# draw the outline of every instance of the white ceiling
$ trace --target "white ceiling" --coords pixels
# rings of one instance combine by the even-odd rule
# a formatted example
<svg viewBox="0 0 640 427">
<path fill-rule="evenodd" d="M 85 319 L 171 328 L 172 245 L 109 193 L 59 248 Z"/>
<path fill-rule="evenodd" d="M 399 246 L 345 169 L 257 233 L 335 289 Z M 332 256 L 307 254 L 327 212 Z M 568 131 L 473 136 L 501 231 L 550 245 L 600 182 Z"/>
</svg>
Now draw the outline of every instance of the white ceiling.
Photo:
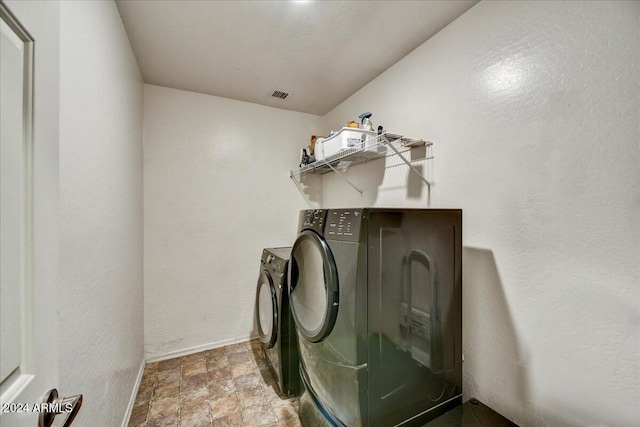
<svg viewBox="0 0 640 427">
<path fill-rule="evenodd" d="M 211 1 L 118 0 L 117 5 L 145 82 L 152 84 L 224 97 L 313 114 L 323 115 L 357 91 L 474 5 L 476 1 Z M 271 97 L 273 90 L 287 91 L 291 95 L 284 100 Z"/>
</svg>

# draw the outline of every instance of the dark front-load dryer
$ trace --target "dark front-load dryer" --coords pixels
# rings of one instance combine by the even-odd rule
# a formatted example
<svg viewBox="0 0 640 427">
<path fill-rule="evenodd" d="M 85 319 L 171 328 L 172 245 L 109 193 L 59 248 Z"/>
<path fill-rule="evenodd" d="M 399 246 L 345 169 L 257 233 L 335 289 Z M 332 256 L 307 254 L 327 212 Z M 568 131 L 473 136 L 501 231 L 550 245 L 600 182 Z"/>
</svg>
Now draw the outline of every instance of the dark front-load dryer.
<svg viewBox="0 0 640 427">
<path fill-rule="evenodd" d="M 368 208 L 301 211 L 297 239 L 292 248 L 289 266 L 291 310 L 299 339 L 301 381 L 306 391 L 300 402 L 300 416 L 303 424 L 357 427 L 420 426 L 462 402 L 462 322 L 461 302 L 462 211 L 457 209 L 394 209 Z"/>
<path fill-rule="evenodd" d="M 291 248 L 267 248 L 263 250 L 261 261 L 259 278 L 257 283 L 256 304 L 256 315 L 257 327 L 264 357 L 278 384 L 282 394 L 288 396 L 294 396 L 298 394 L 300 386 L 300 379 L 298 367 L 299 359 L 295 327 L 291 315 L 288 300 L 287 275 L 289 257 Z"/>
</svg>

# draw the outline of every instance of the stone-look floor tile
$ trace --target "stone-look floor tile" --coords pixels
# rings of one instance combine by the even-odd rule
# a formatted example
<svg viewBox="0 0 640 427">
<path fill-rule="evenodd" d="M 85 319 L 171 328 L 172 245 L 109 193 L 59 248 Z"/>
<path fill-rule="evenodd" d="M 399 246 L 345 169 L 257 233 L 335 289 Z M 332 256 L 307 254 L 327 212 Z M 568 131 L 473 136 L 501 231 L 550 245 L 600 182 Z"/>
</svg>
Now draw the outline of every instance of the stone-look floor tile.
<svg viewBox="0 0 640 427">
<path fill-rule="evenodd" d="M 152 362 L 154 363 L 149 363 L 145 365 L 145 373 L 146 371 L 153 372 L 157 372 L 158 368 L 159 362 Z"/>
<path fill-rule="evenodd" d="M 188 420 L 180 421 L 178 425 L 178 427 L 211 427 L 211 423 L 208 419 L 206 419 L 201 420 Z"/>
<path fill-rule="evenodd" d="M 178 367 L 168 368 L 164 370 L 158 372 L 156 382 L 156 386 L 171 383 L 178 383 L 182 380 L 181 369 L 179 365 Z"/>
<path fill-rule="evenodd" d="M 260 368 L 259 373 L 265 383 L 269 384 L 274 383 L 272 384 L 277 384 L 276 380 L 271 370 L 267 368 L 268 369 L 261 369 Z"/>
<path fill-rule="evenodd" d="M 251 374 L 258 372 L 257 366 L 251 361 L 242 362 L 234 365 L 231 365 L 230 368 L 232 375 L 235 378 Z"/>
<path fill-rule="evenodd" d="M 301 423 L 297 415 L 294 417 L 292 417 L 285 419 L 278 420 L 278 426 L 283 427 L 302 427 Z"/>
<path fill-rule="evenodd" d="M 248 350 L 244 344 L 245 343 L 237 343 L 239 344 L 235 344 L 224 347 L 225 348 L 225 352 L 227 355 L 242 352 L 247 352 Z"/>
<path fill-rule="evenodd" d="M 228 360 L 231 365 L 235 365 L 239 363 L 244 362 L 251 361 L 253 358 L 251 353 L 249 352 L 242 352 L 238 353 L 235 353 L 227 355 Z"/>
<path fill-rule="evenodd" d="M 150 401 L 153 395 L 154 391 L 154 387 L 149 387 L 145 389 L 140 388 L 136 396 L 134 406 L 147 405 Z"/>
<path fill-rule="evenodd" d="M 235 413 L 239 412 L 240 408 L 238 398 L 234 392 L 233 394 L 221 399 L 213 401 L 212 399 L 210 406 L 211 410 L 211 417 L 213 421 L 220 418 L 226 417 Z"/>
<path fill-rule="evenodd" d="M 228 368 L 219 368 L 221 369 L 212 370 L 208 372 L 207 377 L 208 375 L 208 380 L 211 384 L 211 382 L 216 382 L 229 379 L 232 379 L 232 375 L 230 369 Z"/>
<path fill-rule="evenodd" d="M 155 364 L 151 364 L 145 365 L 143 372 L 143 379 L 154 375 L 157 373 L 158 369 L 158 363 L 153 363 Z"/>
<path fill-rule="evenodd" d="M 164 427 L 169 426 L 208 427 L 212 426 L 243 427 L 264 426 L 301 427 L 297 414 L 299 406 L 298 398 L 286 399 L 279 395 L 279 388 L 263 357 L 259 340 L 253 340 L 169 360 L 148 364 L 145 368 L 129 423 L 129 427 Z"/>
<path fill-rule="evenodd" d="M 180 421 L 178 425 L 178 427 L 211 427 L 211 422 L 207 419 L 205 420 L 190 420 Z"/>
<path fill-rule="evenodd" d="M 153 389 L 157 381 L 157 377 L 154 373 L 153 377 L 142 378 L 139 386 L 138 393 L 144 392 L 145 391 L 149 389 Z"/>
<path fill-rule="evenodd" d="M 199 374 L 207 373 L 206 360 L 201 358 L 201 360 L 193 361 L 182 365 L 182 377 L 184 378 L 192 376 Z"/>
<path fill-rule="evenodd" d="M 298 400 L 298 399 L 294 397 L 290 397 L 278 396 L 278 398 L 276 399 L 272 399 L 269 404 L 274 408 L 278 407 L 296 405 Z"/>
<path fill-rule="evenodd" d="M 208 388 L 203 388 L 198 389 L 190 391 L 192 392 L 181 394 L 181 402 L 187 404 L 198 403 L 203 400 L 209 400 L 209 392 Z"/>
<path fill-rule="evenodd" d="M 241 413 L 237 412 L 228 416 L 216 419 L 212 423 L 212 427 L 251 427 L 246 425 L 242 422 Z"/>
<path fill-rule="evenodd" d="M 143 386 L 151 386 L 155 384 L 157 377 L 157 373 L 152 373 L 148 375 L 143 374 L 143 376 L 141 379 L 140 385 Z"/>
<path fill-rule="evenodd" d="M 225 398 L 231 395 L 235 395 L 236 390 L 236 386 L 233 380 L 222 380 L 213 385 L 209 389 L 209 395 L 211 402 L 219 399 Z"/>
<path fill-rule="evenodd" d="M 156 386 L 154 390 L 153 399 L 156 400 L 160 398 L 174 396 L 178 395 L 180 391 L 180 382 L 171 382 L 170 383 L 162 384 Z"/>
<path fill-rule="evenodd" d="M 295 406 L 292 401 L 282 401 L 284 402 L 271 401 L 270 404 L 271 409 L 275 415 L 278 420 L 281 420 L 289 418 L 298 416 L 298 412 Z"/>
<path fill-rule="evenodd" d="M 203 400 L 199 400 L 198 405 L 196 400 L 189 401 L 185 400 L 181 402 L 181 419 L 185 419 L 192 418 L 193 415 L 201 413 L 210 414 L 210 406 L 208 398 Z"/>
<path fill-rule="evenodd" d="M 287 397 L 282 394 L 280 388 L 277 384 L 263 382 L 262 385 L 268 398 L 267 401 L 286 399 Z"/>
<path fill-rule="evenodd" d="M 180 409 L 181 407 L 181 413 L 184 411 L 196 411 L 200 408 L 204 407 L 209 408 L 210 405 L 208 393 L 197 395 L 195 395 L 192 393 L 181 395 Z"/>
<path fill-rule="evenodd" d="M 133 408 L 129 422 L 128 427 L 135 427 L 140 425 L 144 425 L 146 423 L 149 406 L 147 405 L 138 405 Z"/>
<path fill-rule="evenodd" d="M 270 404 L 273 401 L 280 401 L 284 399 L 280 394 L 280 389 L 276 386 L 263 383 L 262 386 L 264 393 L 266 402 Z"/>
<path fill-rule="evenodd" d="M 258 342 L 258 344 L 257 345 L 253 345 L 253 344 L 248 347 L 248 351 L 254 355 L 262 355 L 263 353 L 262 349 L 263 349 L 262 345 Z"/>
<path fill-rule="evenodd" d="M 188 393 L 195 392 L 199 390 L 208 388 L 207 377 L 207 373 L 203 373 L 184 378 L 181 384 L 181 393 Z"/>
<path fill-rule="evenodd" d="M 142 377 L 140 383 L 140 388 L 144 388 L 151 387 L 156 384 L 157 376 L 157 372 L 149 373 L 145 372 Z"/>
<path fill-rule="evenodd" d="M 192 389 L 180 395 L 188 396 L 187 397 L 193 396 L 195 398 L 200 398 L 208 395 L 208 386 L 205 385 L 197 389 Z"/>
<path fill-rule="evenodd" d="M 159 418 L 168 416 L 172 414 L 177 414 L 179 409 L 179 396 L 172 396 L 158 399 L 151 402 L 148 417 L 148 421 L 153 420 Z"/>
<path fill-rule="evenodd" d="M 281 398 L 285 398 L 288 396 L 283 395 L 281 389 L 280 390 L 280 385 L 274 382 L 266 381 L 263 382 L 265 388 L 271 389 L 275 394 Z"/>
<path fill-rule="evenodd" d="M 200 352 L 181 357 L 182 362 L 182 366 L 183 365 L 195 362 L 206 359 L 206 352 L 202 351 L 204 352 Z"/>
<path fill-rule="evenodd" d="M 269 368 L 267 363 L 265 359 L 261 356 L 254 356 L 253 360 L 259 370 L 268 370 Z"/>
<path fill-rule="evenodd" d="M 192 420 L 182 420 L 178 423 L 178 427 L 211 427 L 211 422 L 208 417 L 203 417 L 205 418 L 199 418 Z"/>
<path fill-rule="evenodd" d="M 258 351 L 250 353 L 251 357 L 256 364 L 260 366 L 261 365 L 263 365 L 259 368 L 262 369 L 267 366 L 267 362 L 263 353 L 261 352 L 256 352 Z"/>
<path fill-rule="evenodd" d="M 268 404 L 267 397 L 264 390 L 261 386 L 251 389 L 239 390 L 237 393 L 241 407 L 245 408 L 253 406 L 264 406 Z"/>
<path fill-rule="evenodd" d="M 220 355 L 213 358 L 208 358 L 206 364 L 207 362 L 207 370 L 212 370 L 219 369 L 225 367 L 229 367 L 229 362 L 226 355 L 222 354 L 224 355 Z"/>
<path fill-rule="evenodd" d="M 261 346 L 259 339 L 254 339 L 252 340 L 246 341 L 243 343 L 248 350 L 250 351 L 254 348 L 260 348 Z"/>
<path fill-rule="evenodd" d="M 180 424 L 186 426 L 195 426 L 210 425 L 210 408 L 209 404 L 204 406 L 197 407 L 191 408 L 185 408 L 181 409 L 180 416 Z"/>
<path fill-rule="evenodd" d="M 164 360 L 159 362 L 158 363 L 158 370 L 159 372 L 167 369 L 169 369 L 182 366 L 182 362 L 181 358 L 175 358 L 173 359 Z"/>
<path fill-rule="evenodd" d="M 245 425 L 250 426 L 260 426 L 268 424 L 277 424 L 277 420 L 272 412 L 268 406 L 255 406 L 251 407 L 245 408 L 242 411 L 242 419 Z"/>
<path fill-rule="evenodd" d="M 236 386 L 239 391 L 249 389 L 255 388 L 259 386 L 263 383 L 260 376 L 256 373 L 252 374 L 235 378 L 234 381 Z"/>
<path fill-rule="evenodd" d="M 178 423 L 178 414 L 174 414 L 162 417 L 152 420 L 147 423 L 147 427 L 177 427 Z"/>
<path fill-rule="evenodd" d="M 226 355 L 226 351 L 225 347 L 218 347 L 220 348 L 216 348 L 208 350 L 204 352 L 207 359 L 214 358 L 215 358 L 221 355 Z"/>
</svg>

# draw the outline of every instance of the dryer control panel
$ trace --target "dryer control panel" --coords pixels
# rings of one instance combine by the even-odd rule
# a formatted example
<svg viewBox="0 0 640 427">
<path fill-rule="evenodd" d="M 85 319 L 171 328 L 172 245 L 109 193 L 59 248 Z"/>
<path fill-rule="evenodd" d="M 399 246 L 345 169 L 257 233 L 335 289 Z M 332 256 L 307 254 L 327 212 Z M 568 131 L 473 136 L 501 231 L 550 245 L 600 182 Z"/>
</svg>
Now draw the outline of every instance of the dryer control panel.
<svg viewBox="0 0 640 427">
<path fill-rule="evenodd" d="M 322 235 L 325 225 L 327 210 L 321 209 L 313 209 L 311 210 L 305 210 L 300 212 L 299 227 L 299 232 L 306 229 L 312 229 Z"/>
<path fill-rule="evenodd" d="M 329 210 L 327 216 L 327 223 L 324 234 L 327 239 L 347 241 L 356 242 L 360 242 L 360 236 L 361 224 L 363 221 L 363 209 L 338 209 L 336 210 Z"/>
</svg>

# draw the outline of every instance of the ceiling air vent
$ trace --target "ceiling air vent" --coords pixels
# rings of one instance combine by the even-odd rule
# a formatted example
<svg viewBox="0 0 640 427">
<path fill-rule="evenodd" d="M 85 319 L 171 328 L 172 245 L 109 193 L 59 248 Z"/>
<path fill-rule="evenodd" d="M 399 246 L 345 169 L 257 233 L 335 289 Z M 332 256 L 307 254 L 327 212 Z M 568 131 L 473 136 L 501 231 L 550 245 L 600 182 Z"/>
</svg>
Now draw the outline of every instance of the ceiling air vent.
<svg viewBox="0 0 640 427">
<path fill-rule="evenodd" d="M 289 95 L 289 93 L 278 90 L 274 90 L 272 94 L 271 93 L 271 97 L 273 97 L 285 100 Z"/>
</svg>

